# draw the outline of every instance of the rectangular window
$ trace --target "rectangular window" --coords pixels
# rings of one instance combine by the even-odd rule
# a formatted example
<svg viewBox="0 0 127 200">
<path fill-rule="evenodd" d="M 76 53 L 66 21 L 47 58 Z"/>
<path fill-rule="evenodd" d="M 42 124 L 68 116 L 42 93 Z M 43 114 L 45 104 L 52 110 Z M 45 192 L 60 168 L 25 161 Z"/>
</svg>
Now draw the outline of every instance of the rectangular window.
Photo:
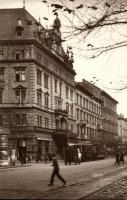
<svg viewBox="0 0 127 200">
<path fill-rule="evenodd" d="M 80 95 L 76 94 L 76 103 L 78 106 L 78 100 L 79 96 Z"/>
<path fill-rule="evenodd" d="M 73 132 L 74 128 L 73 124 L 71 124 L 71 132 Z"/>
<path fill-rule="evenodd" d="M 54 82 L 55 86 L 55 91 L 57 94 L 57 82 L 56 78 Z"/>
<path fill-rule="evenodd" d="M 80 106 L 82 106 L 82 96 L 80 94 Z"/>
<path fill-rule="evenodd" d="M 26 115 L 24 112 L 22 115 L 22 125 L 26 125 L 27 124 L 27 120 Z"/>
<path fill-rule="evenodd" d="M 70 99 L 73 100 L 73 90 L 71 88 L 70 93 Z"/>
<path fill-rule="evenodd" d="M 40 126 L 39 123 L 40 125 L 39 120 L 39 114 L 37 117 L 37 122 L 38 128 Z"/>
<path fill-rule="evenodd" d="M 21 69 L 15 69 L 15 80 L 18 81 L 25 81 L 26 79 L 26 70 L 24 69 L 19 68 Z"/>
<path fill-rule="evenodd" d="M 23 48 L 21 51 L 21 59 L 24 59 L 25 57 L 25 52 Z"/>
<path fill-rule="evenodd" d="M 42 116 L 40 116 L 40 127 L 42 127 Z"/>
<path fill-rule="evenodd" d="M 69 112 L 69 105 L 70 104 L 66 103 L 66 110 L 68 114 Z"/>
<path fill-rule="evenodd" d="M 62 94 L 62 83 L 60 81 L 59 86 L 59 93 L 61 97 Z"/>
<path fill-rule="evenodd" d="M 0 68 L 0 81 L 4 81 L 4 69 L 2 68 Z"/>
<path fill-rule="evenodd" d="M 20 90 L 16 90 L 16 96 L 18 103 L 25 103 L 26 97 L 26 90 L 18 89 Z"/>
<path fill-rule="evenodd" d="M 0 50 L 0 60 L 3 60 L 4 59 L 4 55 L 3 50 Z"/>
<path fill-rule="evenodd" d="M 3 117 L 4 116 L 0 115 L 0 127 L 2 127 L 3 123 Z"/>
<path fill-rule="evenodd" d="M 73 115 L 73 105 L 74 104 L 70 105 L 70 113 L 72 117 Z"/>
<path fill-rule="evenodd" d="M 42 93 L 39 91 L 37 91 L 37 104 L 40 108 L 42 105 Z"/>
<path fill-rule="evenodd" d="M 42 116 L 38 115 L 37 117 L 37 121 L 38 127 L 42 127 Z"/>
<path fill-rule="evenodd" d="M 80 120 L 82 120 L 83 111 L 81 109 L 80 112 Z"/>
<path fill-rule="evenodd" d="M 47 88 L 48 88 L 48 87 L 49 83 L 48 85 L 49 77 L 47 74 L 44 74 L 44 87 Z"/>
<path fill-rule="evenodd" d="M 44 95 L 45 103 L 45 107 L 47 107 L 48 109 L 49 105 L 49 94 L 45 93 Z"/>
<path fill-rule="evenodd" d="M 37 84 L 41 85 L 42 81 L 42 75 L 41 71 L 37 70 Z"/>
<path fill-rule="evenodd" d="M 59 99 L 55 98 L 55 109 L 62 109 L 62 101 Z"/>
<path fill-rule="evenodd" d="M 79 109 L 75 109 L 77 110 L 77 120 L 79 120 Z"/>
<path fill-rule="evenodd" d="M 20 56 L 20 54 L 18 50 L 16 50 L 15 53 L 15 59 L 18 60 L 19 60 Z"/>
<path fill-rule="evenodd" d="M 77 132 L 79 135 L 79 124 L 77 124 Z"/>
<path fill-rule="evenodd" d="M 21 121 L 20 114 L 16 114 L 16 125 L 19 126 Z"/>
<path fill-rule="evenodd" d="M 45 117 L 45 128 L 49 128 L 49 118 Z"/>
<path fill-rule="evenodd" d="M 69 98 L 69 89 L 70 88 L 66 87 L 66 98 Z"/>
<path fill-rule="evenodd" d="M 0 104 L 2 104 L 2 91 L 0 91 Z"/>
</svg>

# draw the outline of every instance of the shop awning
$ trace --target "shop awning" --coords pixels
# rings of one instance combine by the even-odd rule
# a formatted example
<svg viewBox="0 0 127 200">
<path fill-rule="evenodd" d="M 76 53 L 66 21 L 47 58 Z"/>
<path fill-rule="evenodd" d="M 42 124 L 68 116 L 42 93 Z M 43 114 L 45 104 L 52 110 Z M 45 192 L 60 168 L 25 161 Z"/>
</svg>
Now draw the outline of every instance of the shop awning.
<svg viewBox="0 0 127 200">
<path fill-rule="evenodd" d="M 68 143 L 69 146 L 85 146 L 92 145 L 90 141 L 86 140 L 88 141 L 82 141 L 75 143 Z"/>
<path fill-rule="evenodd" d="M 52 136 L 49 134 L 44 134 L 38 133 L 37 132 L 36 137 L 38 140 L 47 141 L 53 141 Z"/>
</svg>

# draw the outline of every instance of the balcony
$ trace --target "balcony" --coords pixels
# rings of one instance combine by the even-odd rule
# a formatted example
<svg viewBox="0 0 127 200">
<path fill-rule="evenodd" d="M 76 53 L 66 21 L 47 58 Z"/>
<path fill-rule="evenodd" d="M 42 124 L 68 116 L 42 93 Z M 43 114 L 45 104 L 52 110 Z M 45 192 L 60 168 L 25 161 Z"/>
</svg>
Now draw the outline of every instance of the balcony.
<svg viewBox="0 0 127 200">
<path fill-rule="evenodd" d="M 60 133 L 64 134 L 67 134 L 68 133 L 68 129 L 66 128 L 56 128 L 56 133 L 58 134 L 62 134 Z"/>
<path fill-rule="evenodd" d="M 48 132 L 46 131 L 51 132 L 53 132 L 53 130 L 49 128 L 40 127 L 36 126 L 27 126 L 23 125 L 25 126 L 12 126 L 11 129 L 13 131 L 22 132 L 29 131 L 27 132 L 31 131 L 35 131 L 42 132 L 40 131 L 44 132 Z"/>
<path fill-rule="evenodd" d="M 56 109 L 55 110 L 55 115 L 57 116 L 62 115 L 63 117 L 67 117 L 68 115 L 68 114 L 67 110 L 59 109 L 60 108 Z"/>
<path fill-rule="evenodd" d="M 80 125 L 82 127 L 84 127 L 88 124 L 86 120 L 80 120 L 79 126 Z"/>
</svg>

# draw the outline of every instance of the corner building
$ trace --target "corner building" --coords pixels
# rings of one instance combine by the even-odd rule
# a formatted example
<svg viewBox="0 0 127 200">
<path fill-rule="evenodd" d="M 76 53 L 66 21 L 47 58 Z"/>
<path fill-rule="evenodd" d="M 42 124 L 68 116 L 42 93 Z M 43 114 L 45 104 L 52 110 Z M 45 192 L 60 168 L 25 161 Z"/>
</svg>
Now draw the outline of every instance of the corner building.
<svg viewBox="0 0 127 200">
<path fill-rule="evenodd" d="M 74 78 L 76 74 L 73 68 L 73 53 L 71 52 L 71 48 L 65 53 L 62 47 L 62 42 L 60 30 L 61 24 L 57 15 L 52 29 L 46 29 L 26 11 L 24 7 L 17 9 L 0 9 L 0 27 L 1 25 L 0 34 L 0 126 L 4 127 L 8 127 L 10 133 L 8 134 L 9 146 L 8 152 L 10 153 L 12 149 L 16 149 L 17 158 L 19 159 L 24 155 L 39 155 L 41 156 L 52 152 L 57 152 L 58 155 L 62 156 L 64 148 L 67 144 L 68 138 L 74 140 L 76 136 L 75 130 L 74 104 Z"/>
</svg>

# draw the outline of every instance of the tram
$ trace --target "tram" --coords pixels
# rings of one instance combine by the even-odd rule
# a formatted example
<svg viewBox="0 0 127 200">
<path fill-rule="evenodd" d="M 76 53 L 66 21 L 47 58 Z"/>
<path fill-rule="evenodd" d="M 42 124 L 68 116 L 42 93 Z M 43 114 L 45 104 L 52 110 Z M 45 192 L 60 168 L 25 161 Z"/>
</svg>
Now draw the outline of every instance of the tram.
<svg viewBox="0 0 127 200">
<path fill-rule="evenodd" d="M 81 153 L 81 160 L 82 162 L 86 161 L 90 161 L 95 160 L 104 159 L 106 155 L 106 148 L 102 145 L 97 145 L 89 143 L 90 144 L 74 143 L 70 143 L 68 146 L 67 150 L 64 152 L 66 152 L 65 155 L 67 155 L 67 159 L 65 158 L 67 162 L 74 162 L 75 160 L 75 154 L 77 151 L 77 149 L 79 149 Z"/>
</svg>

